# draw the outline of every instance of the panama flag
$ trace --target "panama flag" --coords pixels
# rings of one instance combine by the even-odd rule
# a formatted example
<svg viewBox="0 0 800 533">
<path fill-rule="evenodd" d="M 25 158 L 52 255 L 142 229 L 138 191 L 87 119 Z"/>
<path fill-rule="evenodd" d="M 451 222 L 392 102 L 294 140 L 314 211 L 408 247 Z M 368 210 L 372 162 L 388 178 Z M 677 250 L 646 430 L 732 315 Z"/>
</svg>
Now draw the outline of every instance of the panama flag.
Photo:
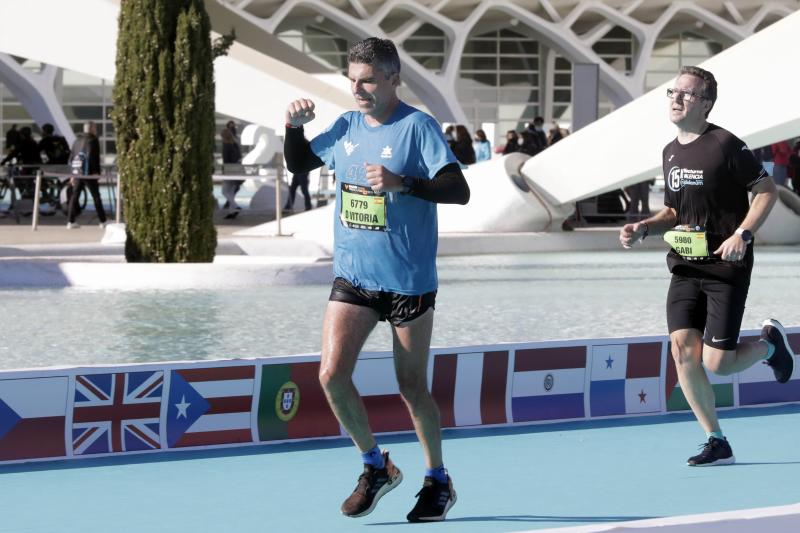
<svg viewBox="0 0 800 533">
<path fill-rule="evenodd" d="M 800 401 L 800 356 L 795 355 L 795 370 L 790 380 L 783 384 L 778 383 L 771 368 L 762 362 L 757 363 L 739 374 L 739 405 L 752 405 Z M 800 354 L 800 333 L 787 333 L 790 347 L 794 354 Z M 752 337 L 742 337 L 741 342 L 759 340 L 757 335 Z"/>
<path fill-rule="evenodd" d="M 438 354 L 434 356 L 431 392 L 440 410 L 442 427 L 452 427 L 507 423 L 506 402 L 507 377 L 509 355 L 508 351 L 491 351 L 487 352 L 448 354 Z"/>
<path fill-rule="evenodd" d="M 16 460 L 66 456 L 65 438 L 65 423 L 68 377 L 49 377 L 45 378 L 17 379 L 0 380 L 0 460 Z"/>
<path fill-rule="evenodd" d="M 671 411 L 690 410 L 690 407 L 680 386 L 678 380 L 677 372 L 674 360 L 671 354 L 671 343 L 668 342 L 665 387 L 665 392 L 666 410 Z M 723 376 L 715 374 L 709 371 L 704 367 L 715 396 L 715 403 L 716 407 L 730 407 L 734 405 L 733 386 L 733 375 L 727 376 Z"/>
<path fill-rule="evenodd" d="M 259 440 L 266 441 L 333 436 L 340 436 L 340 425 L 329 407 L 318 378 L 320 362 L 309 362 L 282 364 L 266 364 L 262 365 L 258 413 L 258 422 Z"/>
<path fill-rule="evenodd" d="M 586 346 L 573 347 L 564 347 L 517 350 L 515 354 L 514 369 L 512 381 L 512 414 L 514 422 L 578 418 L 584 417 L 584 384 L 586 368 Z"/>
<path fill-rule="evenodd" d="M 621 345 L 592 346 L 591 382 L 590 387 L 590 406 L 591 416 L 603 416 L 659 412 L 661 408 L 660 387 L 660 377 L 662 342 Z"/>
<path fill-rule="evenodd" d="M 190 368 L 172 371 L 170 377 L 169 402 L 167 413 L 167 441 L 170 448 L 252 442 L 251 413 L 255 371 L 255 365 L 244 365 L 203 368 Z"/>
<path fill-rule="evenodd" d="M 395 372 L 393 355 L 390 353 L 384 356 L 376 358 L 362 358 L 358 360 L 353 376 L 353 381 L 362 398 L 367 411 L 370 427 L 375 433 L 413 430 L 413 425 L 406 406 L 401 397 Z"/>
</svg>

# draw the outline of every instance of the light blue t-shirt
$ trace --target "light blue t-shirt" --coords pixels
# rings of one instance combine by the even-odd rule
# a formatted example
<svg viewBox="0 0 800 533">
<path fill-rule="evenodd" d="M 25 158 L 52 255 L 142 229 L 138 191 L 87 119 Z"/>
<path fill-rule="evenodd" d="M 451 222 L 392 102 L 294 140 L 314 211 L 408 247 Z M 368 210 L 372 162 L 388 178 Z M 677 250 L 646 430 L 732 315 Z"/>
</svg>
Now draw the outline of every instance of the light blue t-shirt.
<svg viewBox="0 0 800 533">
<path fill-rule="evenodd" d="M 377 195 L 372 192 L 366 179 L 365 164 L 381 165 L 397 175 L 433 179 L 438 171 L 448 164 L 457 162 L 445 140 L 439 124 L 430 116 L 400 101 L 391 118 L 384 124 L 374 127 L 368 125 L 360 112 L 345 112 L 326 130 L 311 141 L 311 149 L 336 175 L 337 188 L 334 227 L 334 274 L 365 290 L 384 291 L 408 295 L 423 294 L 437 289 L 436 258 L 438 240 L 437 209 L 435 203 L 397 192 Z"/>
</svg>

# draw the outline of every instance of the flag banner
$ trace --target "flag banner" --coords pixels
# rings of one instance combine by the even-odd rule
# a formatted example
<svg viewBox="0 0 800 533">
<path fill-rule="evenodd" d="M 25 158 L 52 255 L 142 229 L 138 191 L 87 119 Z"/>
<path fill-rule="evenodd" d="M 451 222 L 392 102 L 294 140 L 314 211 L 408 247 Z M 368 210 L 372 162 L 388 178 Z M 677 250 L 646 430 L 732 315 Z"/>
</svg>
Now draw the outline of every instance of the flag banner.
<svg viewBox="0 0 800 533">
<path fill-rule="evenodd" d="M 68 390 L 68 377 L 54 377 L 32 378 L 0 380 L 0 461 L 62 457 L 66 455 L 65 435 L 66 405 Z"/>
<path fill-rule="evenodd" d="M 574 346 L 570 347 L 560 347 L 516 350 L 512 380 L 512 416 L 514 422 L 580 418 L 585 417 L 584 402 L 584 394 L 587 350 L 585 346 Z"/>
<path fill-rule="evenodd" d="M 591 380 L 590 387 L 590 408 L 591 416 L 604 416 L 661 412 L 660 379 L 662 342 L 645 343 L 592 346 Z"/>
<path fill-rule="evenodd" d="M 666 401 L 666 411 L 676 411 L 691 410 L 683 392 L 680 387 L 678 380 L 677 372 L 674 360 L 671 354 L 671 342 L 668 342 L 666 361 L 665 397 Z M 715 403 L 716 407 L 731 407 L 734 405 L 733 382 L 733 376 L 721 376 L 705 370 L 715 395 Z"/>
<path fill-rule="evenodd" d="M 438 354 L 434 355 L 431 391 L 440 411 L 442 427 L 455 427 L 507 423 L 506 394 L 508 374 L 508 351 L 483 352 L 452 354 Z"/>
<path fill-rule="evenodd" d="M 261 379 L 258 412 L 258 431 L 260 441 L 269 441 L 319 437 L 340 435 L 340 426 L 328 404 L 318 379 L 320 362 L 305 362 L 286 364 L 263 364 L 261 371 Z"/>
<path fill-rule="evenodd" d="M 753 405 L 800 401 L 800 357 L 795 355 L 795 370 L 790 380 L 783 384 L 777 382 L 771 367 L 763 362 L 757 363 L 739 374 L 739 405 Z M 800 333 L 788 334 L 790 347 L 795 354 L 800 353 Z M 759 340 L 758 336 L 742 337 L 741 342 Z"/>
<path fill-rule="evenodd" d="M 367 411 L 370 427 L 374 433 L 414 430 L 413 425 L 406 406 L 401 397 L 395 371 L 393 354 L 389 354 L 385 357 L 358 359 L 353 376 L 353 381 L 361 396 Z"/>
<path fill-rule="evenodd" d="M 164 376 L 163 371 L 144 371 L 101 374 L 76 375 L 75 380 L 75 389 L 73 406 L 72 445 L 74 455 L 81 455 L 138 451 L 160 449 L 160 415 Z"/>
<path fill-rule="evenodd" d="M 217 445 L 252 442 L 251 419 L 255 372 L 255 365 L 242 365 L 172 370 L 170 374 L 169 395 L 166 420 L 167 443 L 170 448 Z"/>
</svg>

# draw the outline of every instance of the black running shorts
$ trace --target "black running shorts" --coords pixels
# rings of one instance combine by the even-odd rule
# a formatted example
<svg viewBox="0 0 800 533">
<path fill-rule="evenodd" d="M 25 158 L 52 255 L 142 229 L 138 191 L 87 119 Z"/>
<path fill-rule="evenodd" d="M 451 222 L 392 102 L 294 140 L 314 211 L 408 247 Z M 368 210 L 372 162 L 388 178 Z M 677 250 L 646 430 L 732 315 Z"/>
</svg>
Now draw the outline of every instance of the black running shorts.
<svg viewBox="0 0 800 533">
<path fill-rule="evenodd" d="M 387 321 L 396 326 L 413 320 L 424 314 L 430 308 L 435 308 L 436 291 L 431 292 L 420 295 L 406 295 L 390 292 L 365 290 L 355 287 L 346 279 L 337 276 L 334 281 L 329 300 L 343 302 L 371 308 L 377 312 L 381 321 Z"/>
<path fill-rule="evenodd" d="M 669 333 L 683 329 L 694 329 L 704 332 L 703 340 L 707 346 L 724 350 L 734 350 L 737 345 L 750 281 L 735 284 L 712 278 L 690 277 L 673 274 L 668 293 L 666 307 Z"/>
</svg>

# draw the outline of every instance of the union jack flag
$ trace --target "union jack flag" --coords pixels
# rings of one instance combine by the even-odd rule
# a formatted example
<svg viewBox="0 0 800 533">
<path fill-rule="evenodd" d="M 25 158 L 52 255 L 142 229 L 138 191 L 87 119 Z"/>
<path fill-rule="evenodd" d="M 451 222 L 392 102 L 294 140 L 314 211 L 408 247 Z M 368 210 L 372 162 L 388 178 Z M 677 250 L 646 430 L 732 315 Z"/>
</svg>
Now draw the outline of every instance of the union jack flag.
<svg viewBox="0 0 800 533">
<path fill-rule="evenodd" d="M 163 370 L 127 373 L 76 375 L 73 417 L 73 451 L 75 455 L 160 449 L 160 416 L 164 377 Z"/>
</svg>

